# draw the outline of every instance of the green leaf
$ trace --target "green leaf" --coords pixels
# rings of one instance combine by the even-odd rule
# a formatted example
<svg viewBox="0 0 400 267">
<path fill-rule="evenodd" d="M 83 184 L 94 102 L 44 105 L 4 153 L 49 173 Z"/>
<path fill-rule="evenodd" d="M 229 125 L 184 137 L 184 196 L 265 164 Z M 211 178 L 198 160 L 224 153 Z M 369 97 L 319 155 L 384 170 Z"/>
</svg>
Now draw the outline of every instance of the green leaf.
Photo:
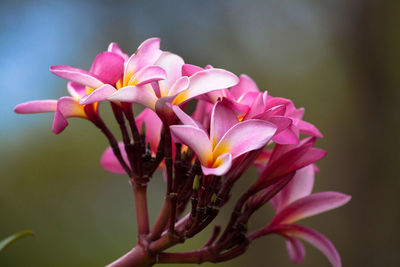
<svg viewBox="0 0 400 267">
<path fill-rule="evenodd" d="M 0 241 L 0 252 L 1 252 L 7 247 L 17 240 L 23 237 L 28 236 L 33 236 L 35 235 L 34 232 L 30 231 L 31 230 L 26 230 L 12 235 Z"/>
</svg>

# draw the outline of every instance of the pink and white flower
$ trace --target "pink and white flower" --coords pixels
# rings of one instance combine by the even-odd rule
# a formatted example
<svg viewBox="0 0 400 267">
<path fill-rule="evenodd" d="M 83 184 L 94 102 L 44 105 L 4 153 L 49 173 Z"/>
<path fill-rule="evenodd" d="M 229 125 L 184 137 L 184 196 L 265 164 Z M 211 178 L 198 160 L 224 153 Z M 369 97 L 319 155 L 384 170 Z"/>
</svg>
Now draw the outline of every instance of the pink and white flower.
<svg viewBox="0 0 400 267">
<path fill-rule="evenodd" d="M 341 267 L 341 259 L 334 245 L 324 236 L 320 233 L 310 228 L 293 223 L 305 218 L 340 207 L 350 201 L 351 197 L 342 193 L 334 192 L 322 192 L 311 194 L 314 182 L 315 169 L 313 165 L 309 165 L 299 170 L 298 170 L 292 180 L 270 201 L 276 213 L 273 219 L 265 229 L 266 232 L 279 234 L 286 239 L 286 244 L 289 255 L 292 261 L 299 263 L 303 262 L 305 255 L 305 248 L 298 238 L 308 242 L 324 253 L 333 266 L 337 267 Z"/>
<path fill-rule="evenodd" d="M 252 150 L 258 149 L 266 145 L 276 132 L 276 126 L 268 122 L 260 120 L 250 120 L 243 122 L 239 122 L 235 114 L 229 109 L 224 106 L 221 102 L 217 102 L 212 110 L 210 128 L 210 135 L 204 130 L 201 124 L 195 121 L 178 107 L 173 107 L 173 110 L 184 125 L 174 125 L 170 126 L 174 141 L 179 143 L 183 143 L 192 149 L 196 154 L 201 163 L 204 175 L 222 175 L 229 171 L 232 164 L 232 160 Z"/>
<path fill-rule="evenodd" d="M 160 104 L 161 114 L 163 108 L 166 108 L 165 103 L 169 103 L 173 105 L 180 105 L 194 98 L 206 93 L 235 85 L 238 81 L 238 77 L 231 72 L 221 69 L 213 69 L 203 70 L 190 77 L 182 76 L 182 67 L 184 63 L 183 59 L 177 55 L 164 51 L 155 64 L 166 70 L 166 78 L 160 81 L 156 84 L 131 87 L 126 87 L 116 92 L 108 99 L 112 101 L 119 101 L 136 103 L 152 109 L 156 111 L 156 103 Z"/>
</svg>

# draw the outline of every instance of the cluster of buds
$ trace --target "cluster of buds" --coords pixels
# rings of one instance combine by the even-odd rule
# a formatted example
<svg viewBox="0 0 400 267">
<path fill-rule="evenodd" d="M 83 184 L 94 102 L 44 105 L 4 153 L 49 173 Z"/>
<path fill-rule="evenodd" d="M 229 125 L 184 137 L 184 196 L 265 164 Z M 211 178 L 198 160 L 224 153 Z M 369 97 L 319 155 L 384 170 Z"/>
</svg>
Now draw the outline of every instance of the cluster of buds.
<svg viewBox="0 0 400 267">
<path fill-rule="evenodd" d="M 128 175 L 134 194 L 138 233 L 138 244 L 131 250 L 109 266 L 148 266 L 158 263 L 194 263 L 227 261 L 244 253 L 252 241 L 266 235 L 277 234 L 285 238 L 290 258 L 297 263 L 303 262 L 305 250 L 299 239 L 310 243 L 325 254 L 333 266 L 341 266 L 339 254 L 331 242 L 319 232 L 293 223 L 299 220 L 343 205 L 350 200 L 350 196 L 335 192 L 311 193 L 317 168 L 314 163 L 325 156 L 325 151 L 314 147 L 315 140 L 323 136 L 315 126 L 303 120 L 304 109 L 295 107 L 291 100 L 272 96 L 260 90 L 252 79 L 245 75 L 238 77 L 229 71 L 208 66 L 204 68 L 188 64 L 178 55 L 160 50 L 160 39 L 152 38 L 143 42 L 131 57 L 124 53 L 116 43 L 110 43 L 108 50 L 97 55 L 89 71 L 63 65 L 49 67 L 52 73 L 69 81 L 67 87 L 70 95 L 54 100 L 33 101 L 20 104 L 14 110 L 18 113 L 32 113 L 55 112 L 52 130 L 57 134 L 65 130 L 69 117 L 79 117 L 89 120 L 103 132 L 110 144 L 101 158 L 101 166 L 109 171 Z M 231 189 L 239 179 L 246 179 L 248 185 L 237 202 L 225 227 L 216 224 L 210 238 L 203 247 L 191 252 L 164 252 L 169 248 L 195 236 L 212 223 L 219 212 L 230 199 Z M 161 171 L 166 182 L 166 193 L 163 207 L 153 225 L 150 227 L 147 202 L 147 186 L 157 168 Z M 250 230 L 247 226 L 252 214 L 268 203 L 272 205 L 276 213 L 272 220 L 260 229 Z M 121 131 L 122 140 L 120 143 L 99 114 L 100 102 L 109 103 Z M 252 166 L 257 167 L 258 179 L 254 181 L 242 175 Z M 145 109 L 135 117 L 132 104 L 142 105 Z M 192 103 L 197 105 L 190 116 L 185 110 Z"/>
</svg>

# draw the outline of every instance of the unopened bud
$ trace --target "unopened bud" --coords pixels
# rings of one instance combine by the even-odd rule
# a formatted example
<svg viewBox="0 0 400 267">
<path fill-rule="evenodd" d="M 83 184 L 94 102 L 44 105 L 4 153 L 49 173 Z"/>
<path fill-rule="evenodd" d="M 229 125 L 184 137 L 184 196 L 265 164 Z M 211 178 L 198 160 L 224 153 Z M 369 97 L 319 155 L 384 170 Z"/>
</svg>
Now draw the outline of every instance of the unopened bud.
<svg viewBox="0 0 400 267">
<path fill-rule="evenodd" d="M 196 175 L 193 182 L 193 190 L 198 190 L 199 188 L 200 183 L 199 179 L 200 178 Z"/>
<path fill-rule="evenodd" d="M 214 192 L 211 198 L 211 202 L 214 203 L 215 203 L 217 199 L 217 196 Z"/>
</svg>

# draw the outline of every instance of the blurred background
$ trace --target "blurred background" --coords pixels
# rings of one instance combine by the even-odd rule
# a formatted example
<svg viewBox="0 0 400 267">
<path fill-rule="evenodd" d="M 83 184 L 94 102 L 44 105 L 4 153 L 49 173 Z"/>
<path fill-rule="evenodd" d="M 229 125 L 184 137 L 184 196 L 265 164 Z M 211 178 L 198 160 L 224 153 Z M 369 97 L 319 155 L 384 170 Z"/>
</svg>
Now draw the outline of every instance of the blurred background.
<svg viewBox="0 0 400 267">
<path fill-rule="evenodd" d="M 99 159 L 107 144 L 100 132 L 86 121 L 72 118 L 69 127 L 58 137 L 51 132 L 52 114 L 22 116 L 13 113 L 13 107 L 20 102 L 39 99 L 55 99 L 66 94 L 66 82 L 47 71 L 50 65 L 65 64 L 88 69 L 94 57 L 112 41 L 118 42 L 125 52 L 131 54 L 144 39 L 156 36 L 162 38 L 162 49 L 178 53 L 188 62 L 202 66 L 209 64 L 230 70 L 237 74 L 246 73 L 272 95 L 292 98 L 297 106 L 306 108 L 305 119 L 317 125 L 325 136 L 316 145 L 328 151 L 328 156 L 318 163 L 321 171 L 316 178 L 315 191 L 339 191 L 353 195 L 352 201 L 340 209 L 303 221 L 331 239 L 341 254 L 344 266 L 400 266 L 398 254 L 400 232 L 399 139 L 400 135 L 399 112 L 400 26 L 399 1 L 338 0 L 334 1 L 262 1 L 151 1 L 2 1 L 0 8 L 0 239 L 23 229 L 32 229 L 38 236 L 18 241 L 0 255 L 0 266 L 103 266 L 126 252 L 136 243 L 135 221 L 132 195 L 126 177 L 107 173 L 100 168 Z M 219 266 L 295 266 L 288 258 L 283 239 L 277 235 L 255 241 L 243 256 Z M 152 222 L 160 209 L 165 188 L 161 176 L 152 179 L 149 192 Z M 307 245 L 307 255 L 303 266 L 330 266 L 321 252 Z M 272 216 L 271 209 L 265 208 L 256 214 L 249 226 L 253 229 L 266 223 Z M 176 249 L 196 249 L 209 237 L 206 233 Z M 219 223 L 225 222 L 230 213 L 225 209 L 218 218 Z M 237 188 L 249 187 L 249 182 L 243 179 Z"/>
</svg>

